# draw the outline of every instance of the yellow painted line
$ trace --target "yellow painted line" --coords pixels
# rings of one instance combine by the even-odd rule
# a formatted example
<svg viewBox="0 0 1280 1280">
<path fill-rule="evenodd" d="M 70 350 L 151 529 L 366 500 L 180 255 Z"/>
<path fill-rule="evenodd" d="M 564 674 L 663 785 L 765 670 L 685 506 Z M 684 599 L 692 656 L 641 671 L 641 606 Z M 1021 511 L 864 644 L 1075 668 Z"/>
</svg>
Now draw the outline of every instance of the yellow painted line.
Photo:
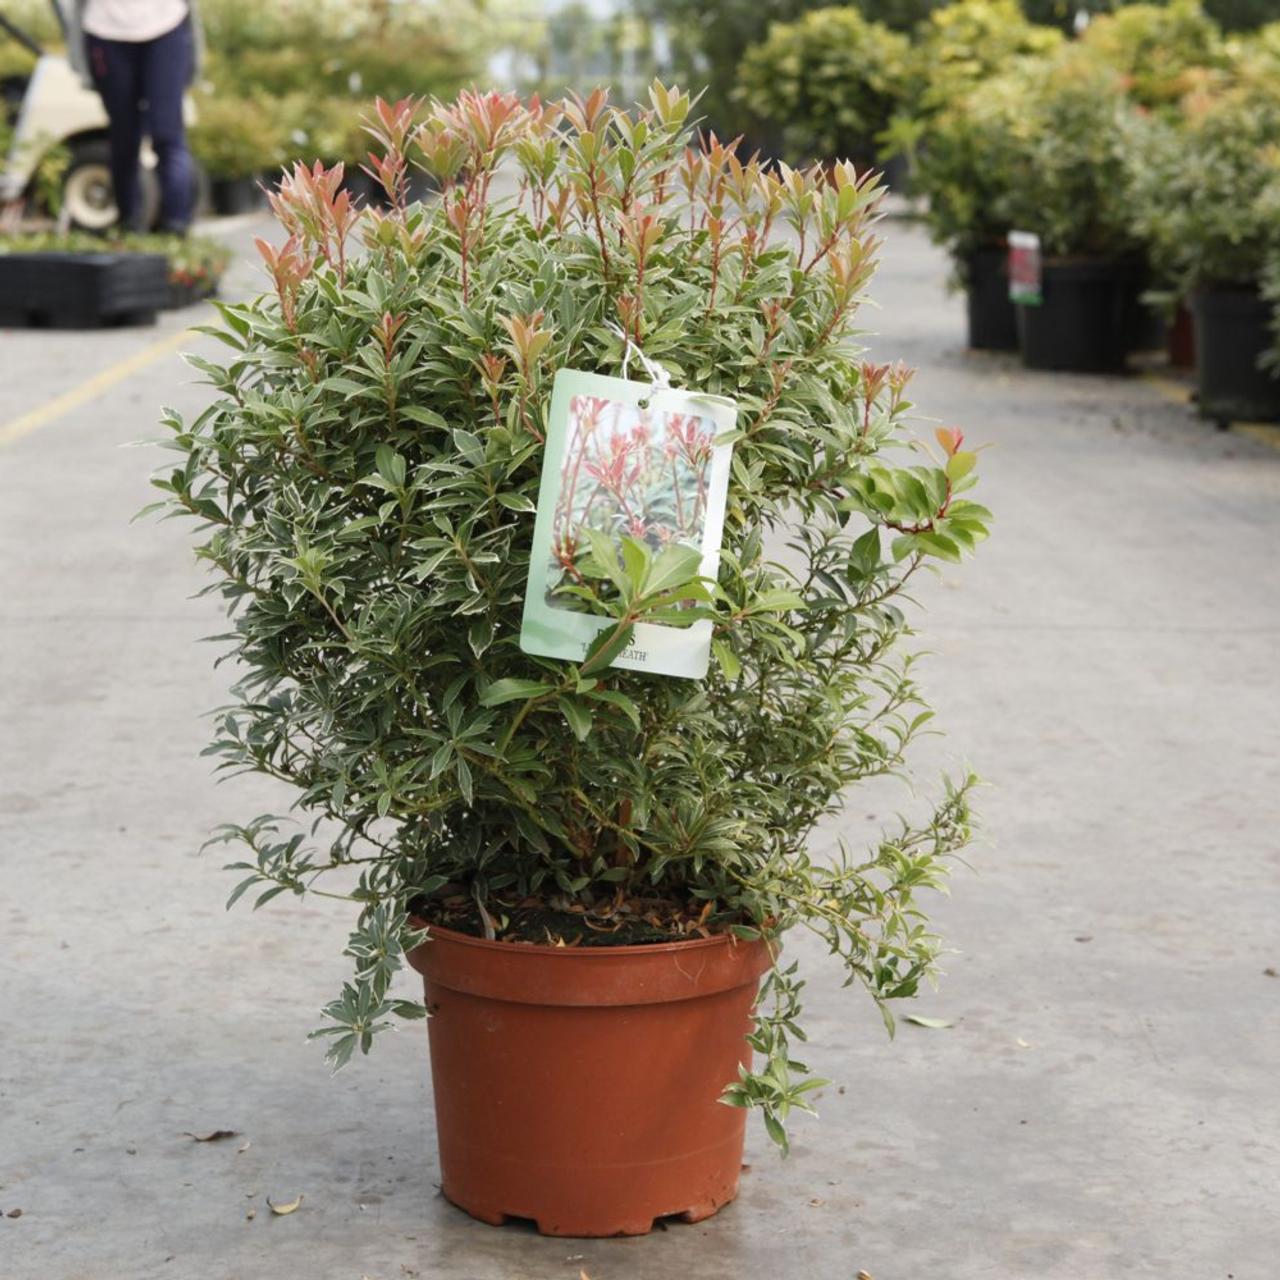
<svg viewBox="0 0 1280 1280">
<path fill-rule="evenodd" d="M 1280 424 L 1274 423 L 1233 423 L 1232 430 L 1242 433 L 1271 447 L 1280 450 Z"/>
<path fill-rule="evenodd" d="M 1182 404 L 1190 404 L 1193 388 L 1189 383 L 1174 380 L 1155 372 L 1144 372 L 1142 376 L 1144 381 L 1167 399 Z M 1230 430 L 1250 437 L 1274 448 L 1280 449 L 1280 423 L 1232 422 Z"/>
<path fill-rule="evenodd" d="M 192 340 L 196 331 L 187 328 L 160 339 L 108 367 L 82 383 L 8 422 L 0 425 L 0 446 L 14 442 L 55 421 L 71 411 L 89 402 L 152 363 Z"/>
<path fill-rule="evenodd" d="M 1166 398 L 1178 403 L 1189 403 L 1193 391 L 1190 385 L 1176 381 L 1152 372 L 1145 372 L 1142 376 L 1144 381 L 1153 387 Z"/>
</svg>

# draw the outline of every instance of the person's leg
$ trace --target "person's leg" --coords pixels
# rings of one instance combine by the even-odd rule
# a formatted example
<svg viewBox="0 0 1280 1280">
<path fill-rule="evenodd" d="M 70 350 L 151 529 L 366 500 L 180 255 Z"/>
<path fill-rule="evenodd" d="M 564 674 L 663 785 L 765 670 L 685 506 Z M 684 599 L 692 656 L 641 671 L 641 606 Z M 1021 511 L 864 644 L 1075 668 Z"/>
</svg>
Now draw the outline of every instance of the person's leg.
<svg viewBox="0 0 1280 1280">
<path fill-rule="evenodd" d="M 109 122 L 108 134 L 110 149 L 113 187 L 121 225 L 126 229 L 133 230 L 141 214 L 141 195 L 138 169 L 142 132 L 141 93 L 137 45 L 87 36 L 87 51 L 90 70 L 95 87 L 102 99 Z"/>
<path fill-rule="evenodd" d="M 183 117 L 183 100 L 193 72 L 193 39 L 189 18 L 172 31 L 139 46 L 142 51 L 142 92 L 147 104 L 146 125 L 157 156 L 161 194 L 161 228 L 184 233 L 193 217 L 194 167 L 187 145 Z"/>
</svg>

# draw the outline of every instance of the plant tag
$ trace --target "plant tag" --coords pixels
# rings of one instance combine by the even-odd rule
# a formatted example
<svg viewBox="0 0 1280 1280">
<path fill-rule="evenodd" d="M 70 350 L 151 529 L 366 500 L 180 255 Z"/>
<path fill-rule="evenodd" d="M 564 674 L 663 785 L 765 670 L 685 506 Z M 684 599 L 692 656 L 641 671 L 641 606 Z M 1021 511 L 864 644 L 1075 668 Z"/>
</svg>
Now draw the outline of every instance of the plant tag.
<svg viewBox="0 0 1280 1280">
<path fill-rule="evenodd" d="M 520 639 L 521 649 L 532 654 L 582 662 L 593 639 L 617 622 L 594 611 L 573 589 L 610 585 L 584 579 L 577 566 L 592 554 L 592 541 L 607 538 L 620 563 L 636 561 L 638 543 L 656 566 L 667 549 L 683 546 L 700 552 L 699 574 L 712 580 L 717 576 L 729 476 L 732 442 L 716 442 L 733 430 L 738 410 L 733 400 L 668 386 L 662 381 L 636 381 L 573 370 L 559 370 L 554 383 Z M 713 623 L 704 618 L 685 626 L 637 621 L 629 645 L 607 665 L 665 675 L 702 679 L 709 665 Z"/>
<path fill-rule="evenodd" d="M 1041 242 L 1037 234 L 1019 231 L 1013 231 L 1008 234 L 1008 275 L 1010 300 L 1017 304 L 1037 306 L 1043 303 Z"/>
</svg>

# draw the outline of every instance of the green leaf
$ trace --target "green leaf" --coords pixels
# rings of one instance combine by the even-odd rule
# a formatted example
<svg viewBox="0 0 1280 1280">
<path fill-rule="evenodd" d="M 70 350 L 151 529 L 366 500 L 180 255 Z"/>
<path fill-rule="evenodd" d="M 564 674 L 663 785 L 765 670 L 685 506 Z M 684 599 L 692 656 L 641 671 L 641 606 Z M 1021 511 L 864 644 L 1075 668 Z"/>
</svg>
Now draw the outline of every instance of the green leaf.
<svg viewBox="0 0 1280 1280">
<path fill-rule="evenodd" d="M 678 543 L 672 543 L 662 550 L 653 561 L 651 568 L 643 583 L 643 591 L 645 598 L 657 596 L 688 584 L 699 576 L 702 557 L 699 549 Z"/>
<path fill-rule="evenodd" d="M 580 566 L 585 573 L 608 578 L 625 599 L 629 599 L 634 595 L 636 588 L 625 572 L 612 539 L 594 528 L 586 529 L 592 551 L 586 562 Z"/>
<path fill-rule="evenodd" d="M 615 706 L 623 712 L 638 731 L 641 727 L 641 720 L 639 708 L 631 698 L 615 690 L 593 689 L 586 696 L 594 700 L 603 702 Z"/>
<path fill-rule="evenodd" d="M 253 874 L 242 881 L 234 888 L 225 905 L 225 909 L 230 910 L 244 893 L 252 886 L 260 882 L 262 878 L 259 874 Z"/>
<path fill-rule="evenodd" d="M 580 741 L 585 741 L 592 729 L 593 719 L 590 711 L 576 698 L 562 696 L 557 699 L 557 704 L 564 715 L 576 737 Z"/>
<path fill-rule="evenodd" d="M 492 642 L 494 633 L 492 620 L 487 616 L 474 621 L 468 631 L 468 639 L 469 645 L 476 658 L 481 658 Z"/>
<path fill-rule="evenodd" d="M 624 536 L 621 541 L 621 549 L 623 568 L 635 591 L 643 591 L 652 561 L 651 553 L 644 544 L 629 536 Z"/>
<path fill-rule="evenodd" d="M 396 1000 L 391 1003 L 391 1012 L 404 1020 L 419 1020 L 424 1019 L 429 1015 L 425 1005 L 420 1002 L 407 1000 Z"/>
<path fill-rule="evenodd" d="M 522 494 L 506 492 L 497 493 L 497 503 L 510 510 L 521 513 L 531 513 L 536 511 L 536 506 L 529 498 Z"/>
<path fill-rule="evenodd" d="M 333 376 L 324 380 L 322 385 L 325 390 L 336 391 L 349 396 L 361 395 L 369 389 L 366 385 L 341 376 Z"/>
<path fill-rule="evenodd" d="M 461 428 L 455 428 L 452 433 L 453 440 L 459 451 L 473 467 L 484 465 L 485 457 L 484 447 L 479 437 L 473 433 Z"/>
<path fill-rule="evenodd" d="M 252 909 L 255 911 L 280 894 L 286 891 L 290 887 L 287 885 L 276 885 L 262 893 L 255 901 Z"/>
<path fill-rule="evenodd" d="M 580 667 L 580 673 L 585 674 L 608 667 L 630 644 L 634 631 L 633 624 L 620 627 L 604 628 L 592 642 Z"/>
<path fill-rule="evenodd" d="M 881 537 L 879 527 L 874 525 L 854 542 L 851 551 L 851 558 L 864 575 L 870 575 L 879 567 L 881 555 Z"/>
<path fill-rule="evenodd" d="M 770 1138 L 781 1150 L 784 1155 L 789 1152 L 789 1143 L 785 1127 L 775 1114 L 766 1109 L 763 1113 L 763 1120 L 767 1134 Z"/>
<path fill-rule="evenodd" d="M 407 473 L 405 459 L 387 444 L 380 444 L 376 451 L 375 463 L 378 473 L 387 484 L 397 491 L 404 488 Z"/>
<path fill-rule="evenodd" d="M 470 806 L 474 798 L 472 773 L 467 761 L 459 754 L 456 758 L 456 774 L 461 794 L 465 802 Z"/>
<path fill-rule="evenodd" d="M 479 698 L 480 704 L 485 707 L 494 707 L 508 702 L 543 697 L 555 692 L 553 687 L 542 682 L 516 678 L 503 678 L 491 684 Z"/>
<path fill-rule="evenodd" d="M 953 539 L 937 532 L 926 532 L 915 535 L 915 542 L 917 547 L 949 561 L 959 563 L 961 559 L 960 549 Z"/>
<path fill-rule="evenodd" d="M 733 682 L 737 681 L 741 673 L 741 664 L 727 641 L 715 638 L 712 642 L 712 648 L 718 662 L 727 679 Z"/>
</svg>

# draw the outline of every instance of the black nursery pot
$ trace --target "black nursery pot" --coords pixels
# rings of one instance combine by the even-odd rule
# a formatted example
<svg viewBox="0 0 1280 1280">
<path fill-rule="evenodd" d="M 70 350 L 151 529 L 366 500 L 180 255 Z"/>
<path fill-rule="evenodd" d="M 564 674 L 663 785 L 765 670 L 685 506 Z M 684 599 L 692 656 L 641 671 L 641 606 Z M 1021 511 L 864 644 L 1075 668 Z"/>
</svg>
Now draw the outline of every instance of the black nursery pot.
<svg viewBox="0 0 1280 1280">
<path fill-rule="evenodd" d="M 1043 302 L 1037 306 L 1022 304 L 1016 306 L 1018 332 L 1023 364 L 1028 368 L 1076 372 L 1114 372 L 1123 368 L 1138 326 L 1137 301 L 1142 275 L 1141 265 L 1129 260 L 1112 258 L 1047 259 L 1042 268 Z"/>
<path fill-rule="evenodd" d="M 1280 380 L 1258 367 L 1258 359 L 1274 342 L 1271 329 L 1272 307 L 1254 289 L 1202 289 L 1191 298 L 1200 414 L 1226 428 L 1232 421 L 1280 420 Z"/>
<path fill-rule="evenodd" d="M 258 210 L 266 203 L 256 177 L 216 178 L 210 183 L 212 204 L 216 213 L 224 216 L 244 214 Z"/>
<path fill-rule="evenodd" d="M 1008 351 L 1017 350 L 1019 345 L 1016 309 L 1009 296 L 1007 249 L 999 244 L 976 250 L 964 259 L 968 328 L 968 346 L 973 349 Z"/>
</svg>

